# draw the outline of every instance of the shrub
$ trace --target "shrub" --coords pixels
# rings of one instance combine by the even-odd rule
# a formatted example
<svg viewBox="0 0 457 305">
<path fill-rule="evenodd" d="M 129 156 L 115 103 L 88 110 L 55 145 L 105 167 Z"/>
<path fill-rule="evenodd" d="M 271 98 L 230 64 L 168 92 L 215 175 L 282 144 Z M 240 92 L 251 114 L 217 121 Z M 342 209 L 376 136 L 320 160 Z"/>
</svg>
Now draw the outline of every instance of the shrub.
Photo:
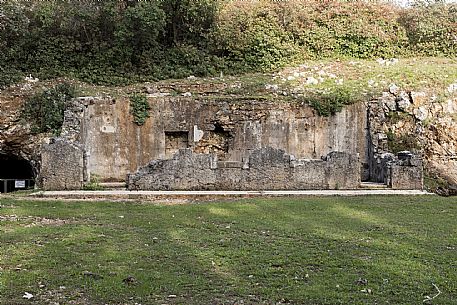
<svg viewBox="0 0 457 305">
<path fill-rule="evenodd" d="M 98 175 L 91 173 L 90 177 L 90 181 L 84 184 L 83 186 L 83 190 L 94 191 L 104 190 L 104 188 L 101 184 L 100 186 L 100 180 Z"/>
<path fill-rule="evenodd" d="M 107 85 L 127 84 L 145 80 L 154 80 L 198 75 L 202 76 L 213 75 L 222 71 L 230 73 L 268 71 L 292 64 L 304 58 L 343 57 L 370 58 L 409 55 L 436 55 L 455 56 L 457 51 L 457 5 L 436 3 L 416 5 L 412 8 L 401 9 L 382 1 L 341 1 L 295 0 L 284 1 L 262 0 L 257 1 L 195 0 L 164 0 L 48 1 L 0 0 L 0 88 L 15 82 L 23 75 L 31 73 L 41 79 L 69 76 L 91 83 Z"/>
<path fill-rule="evenodd" d="M 162 8 L 166 15 L 165 35 L 164 36 L 166 44 L 176 46 L 180 44 L 191 44 L 196 46 L 205 48 L 207 44 L 206 35 L 213 29 L 215 20 L 219 7 L 219 0 L 160 0 L 160 7 Z"/>
<path fill-rule="evenodd" d="M 18 67 L 17 69 L 18 64 L 14 59 L 16 53 L 20 51 L 21 45 L 16 42 L 22 41 L 28 26 L 28 20 L 22 13 L 24 8 L 20 4 L 13 1 L 7 1 L 5 2 L 1 2 L 0 9 L 0 89 L 5 87 L 20 80 L 23 75 Z"/>
<path fill-rule="evenodd" d="M 137 93 L 135 93 L 130 96 L 130 112 L 133 116 L 133 121 L 139 126 L 143 125 L 150 116 L 149 112 L 150 108 L 146 95 Z"/>
<path fill-rule="evenodd" d="M 233 1 L 224 5 L 218 16 L 217 24 L 211 36 L 213 43 L 213 51 L 222 56 L 226 56 L 232 61 L 240 63 L 247 68 L 263 71 L 275 69 L 287 63 L 292 59 L 299 54 L 299 51 L 288 33 L 278 23 L 271 4 L 266 1 L 255 2 Z"/>
<path fill-rule="evenodd" d="M 70 100 L 76 96 L 75 89 L 73 85 L 66 83 L 62 83 L 53 87 L 37 93 L 29 97 L 25 100 L 23 111 L 23 118 L 31 124 L 32 132 L 36 133 L 49 132 L 56 134 L 60 133 L 61 128 L 64 120 L 64 112 Z"/>
<path fill-rule="evenodd" d="M 417 2 L 415 6 L 410 9 L 403 11 L 399 19 L 401 24 L 405 28 L 409 41 L 409 46 L 415 53 L 430 56 L 457 56 L 457 4 L 448 4 L 440 2 Z"/>
<path fill-rule="evenodd" d="M 351 89 L 344 87 L 335 87 L 321 93 L 317 93 L 305 98 L 309 103 L 317 112 L 320 116 L 328 116 L 333 115 L 342 110 L 343 106 L 355 103 L 357 99 Z"/>
<path fill-rule="evenodd" d="M 420 150 L 421 148 L 417 140 L 417 139 L 416 135 L 412 134 L 403 134 L 397 135 L 391 131 L 390 130 L 387 134 L 388 146 L 389 150 L 395 153 L 406 150 L 409 151 L 415 152 Z"/>
<path fill-rule="evenodd" d="M 18 82 L 22 79 L 23 73 L 14 68 L 0 66 L 0 89 L 6 87 L 11 84 Z"/>
<path fill-rule="evenodd" d="M 310 57 L 347 56 L 365 58 L 382 56 L 388 57 L 399 53 L 407 41 L 404 31 L 399 25 L 397 21 L 399 10 L 391 5 L 378 2 L 356 1 L 320 1 L 310 0 L 305 1 L 293 0 L 289 1 L 282 1 L 274 3 L 274 10 L 279 22 L 287 32 L 292 34 L 294 41 L 305 49 Z"/>
</svg>

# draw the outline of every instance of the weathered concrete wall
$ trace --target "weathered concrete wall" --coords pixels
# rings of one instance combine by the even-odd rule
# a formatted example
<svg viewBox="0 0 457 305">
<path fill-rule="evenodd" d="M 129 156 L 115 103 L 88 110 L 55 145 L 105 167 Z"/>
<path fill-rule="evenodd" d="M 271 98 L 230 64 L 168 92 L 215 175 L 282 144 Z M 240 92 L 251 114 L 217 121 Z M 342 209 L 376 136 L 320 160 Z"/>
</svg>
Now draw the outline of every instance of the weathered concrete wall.
<svg viewBox="0 0 457 305">
<path fill-rule="evenodd" d="M 141 127 L 134 124 L 130 111 L 128 101 L 124 100 L 118 101 L 105 99 L 92 101 L 87 105 L 84 114 L 82 134 L 82 143 L 86 150 L 87 156 L 87 170 L 89 174 L 95 174 L 103 181 L 124 181 L 127 173 L 135 171 L 136 169 L 154 159 L 158 156 L 163 156 L 164 150 L 164 135 L 158 133 L 159 125 L 154 114 Z"/>
<path fill-rule="evenodd" d="M 191 149 L 181 149 L 170 159 L 153 161 L 128 178 L 128 188 L 132 190 L 282 190 L 305 189 L 353 189 L 358 187 L 360 176 L 360 168 L 357 156 L 339 152 L 332 152 L 323 160 L 299 160 L 279 149 L 268 147 L 253 150 L 249 156 L 241 162 L 229 161 L 218 161 L 217 154 L 194 154 Z"/>
<path fill-rule="evenodd" d="M 277 103 L 267 100 L 227 100 L 203 99 L 197 100 L 178 97 L 161 98 L 151 100 L 151 116 L 142 127 L 132 122 L 128 101 L 105 99 L 80 98 L 72 102 L 66 113 L 61 136 L 42 148 L 43 169 L 39 184 L 45 189 L 77 189 L 90 180 L 90 175 L 96 175 L 102 181 L 125 181 L 126 176 L 152 161 L 156 160 L 129 178 L 129 188 L 134 189 L 167 189 L 186 190 L 199 189 L 256 190 L 357 188 L 362 177 L 371 176 L 371 180 L 383 183 L 398 189 L 422 188 L 422 165 L 405 163 L 389 153 L 379 154 L 380 150 L 373 145 L 371 151 L 367 145 L 367 126 L 365 105 L 360 104 L 347 107 L 342 112 L 328 118 L 317 116 L 310 107 L 294 103 Z M 359 165 L 367 164 L 371 155 L 370 175 Z M 343 153 L 334 153 L 333 149 L 340 149 Z"/>
<path fill-rule="evenodd" d="M 82 188 L 84 179 L 83 168 L 84 168 L 83 164 L 84 152 L 83 148 L 63 139 L 56 139 L 55 142 L 43 145 L 41 151 L 41 157 L 42 167 L 39 178 L 38 178 L 40 186 L 45 190 L 77 190 Z"/>
<path fill-rule="evenodd" d="M 419 190 L 423 189 L 423 172 L 422 168 L 411 166 L 407 166 L 393 165 L 390 169 L 390 180 L 388 184 L 392 189 L 407 189 L 405 190 L 419 189 Z"/>
<path fill-rule="evenodd" d="M 345 107 L 342 112 L 330 117 L 320 117 L 308 106 L 297 103 L 276 102 L 268 100 L 231 98 L 218 98 L 154 97 L 150 96 L 149 101 L 151 106 L 150 117 L 143 126 L 136 126 L 132 121 L 128 100 L 98 100 L 90 103 L 85 107 L 82 142 L 87 151 L 87 169 L 89 173 L 95 174 L 103 180 L 123 181 L 128 173 L 132 173 L 152 160 L 170 157 L 180 149 L 189 148 L 198 153 L 215 153 L 220 160 L 240 162 L 254 150 L 266 147 L 282 149 L 298 158 L 318 159 L 332 151 L 343 151 L 355 155 L 359 154 L 361 162 L 366 162 L 366 109 L 363 103 Z"/>
<path fill-rule="evenodd" d="M 423 180 L 423 167 L 422 160 L 419 156 L 415 155 L 408 151 L 403 151 L 398 153 L 394 161 L 388 163 L 387 185 L 393 189 L 424 189 Z"/>
</svg>

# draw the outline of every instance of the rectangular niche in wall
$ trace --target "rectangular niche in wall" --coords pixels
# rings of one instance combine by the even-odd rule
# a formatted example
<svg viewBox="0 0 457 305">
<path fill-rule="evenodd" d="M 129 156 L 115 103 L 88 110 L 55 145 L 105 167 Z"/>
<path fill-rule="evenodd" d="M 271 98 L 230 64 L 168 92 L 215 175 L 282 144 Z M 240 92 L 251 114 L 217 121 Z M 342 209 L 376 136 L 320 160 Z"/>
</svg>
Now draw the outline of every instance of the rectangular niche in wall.
<svg viewBox="0 0 457 305">
<path fill-rule="evenodd" d="M 204 133 L 203 137 L 196 145 L 194 149 L 195 153 L 216 154 L 220 160 L 226 160 L 231 146 L 233 145 L 233 138 L 232 134 L 228 131 L 224 130 L 223 127 L 216 123 L 214 130 L 209 130 Z"/>
<path fill-rule="evenodd" d="M 166 158 L 170 158 L 180 149 L 188 148 L 189 146 L 188 133 L 187 131 L 165 131 L 165 156 Z"/>
</svg>

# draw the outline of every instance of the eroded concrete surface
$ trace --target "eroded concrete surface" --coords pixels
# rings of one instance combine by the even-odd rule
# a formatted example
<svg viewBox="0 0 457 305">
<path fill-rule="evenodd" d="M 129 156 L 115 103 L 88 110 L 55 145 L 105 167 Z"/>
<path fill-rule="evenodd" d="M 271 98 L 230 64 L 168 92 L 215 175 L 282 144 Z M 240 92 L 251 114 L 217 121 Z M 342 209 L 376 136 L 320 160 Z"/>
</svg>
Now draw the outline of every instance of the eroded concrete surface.
<svg viewBox="0 0 457 305">
<path fill-rule="evenodd" d="M 363 103 L 346 107 L 342 112 L 330 117 L 322 117 L 315 114 L 311 107 L 294 103 L 290 103 L 248 99 L 224 99 L 220 100 L 208 98 L 198 100 L 181 97 L 155 98 L 150 97 L 149 101 L 151 106 L 150 117 L 143 126 L 133 125 L 128 101 L 95 100 L 87 105 L 84 114 L 84 129 L 82 135 L 82 142 L 87 151 L 88 158 L 87 165 L 88 172 L 105 180 L 124 181 L 128 173 L 132 173 L 152 160 L 170 158 L 180 149 L 189 148 L 196 153 L 216 154 L 220 161 L 241 161 L 250 155 L 253 150 L 268 147 L 281 149 L 297 158 L 318 159 L 333 151 L 340 151 L 359 156 L 361 163 L 366 162 L 366 109 Z"/>
</svg>

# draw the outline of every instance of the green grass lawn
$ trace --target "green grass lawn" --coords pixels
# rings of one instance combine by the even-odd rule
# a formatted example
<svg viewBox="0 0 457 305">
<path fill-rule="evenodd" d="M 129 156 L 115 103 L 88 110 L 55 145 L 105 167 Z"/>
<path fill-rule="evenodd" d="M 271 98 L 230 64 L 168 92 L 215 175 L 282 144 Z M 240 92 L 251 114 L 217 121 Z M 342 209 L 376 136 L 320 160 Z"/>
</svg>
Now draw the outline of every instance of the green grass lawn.
<svg viewBox="0 0 457 305">
<path fill-rule="evenodd" d="M 0 199 L 0 304 L 271 304 L 423 304 L 423 300 L 438 293 L 433 283 L 442 293 L 427 304 L 457 304 L 457 199 L 433 196 L 419 197 L 368 196 L 352 198 L 329 197 L 317 198 L 248 199 L 239 201 L 176 205 L 109 202 L 77 202 L 23 201 L 11 198 Z M 22 298 L 26 291 L 34 296 L 29 300 Z"/>
</svg>

